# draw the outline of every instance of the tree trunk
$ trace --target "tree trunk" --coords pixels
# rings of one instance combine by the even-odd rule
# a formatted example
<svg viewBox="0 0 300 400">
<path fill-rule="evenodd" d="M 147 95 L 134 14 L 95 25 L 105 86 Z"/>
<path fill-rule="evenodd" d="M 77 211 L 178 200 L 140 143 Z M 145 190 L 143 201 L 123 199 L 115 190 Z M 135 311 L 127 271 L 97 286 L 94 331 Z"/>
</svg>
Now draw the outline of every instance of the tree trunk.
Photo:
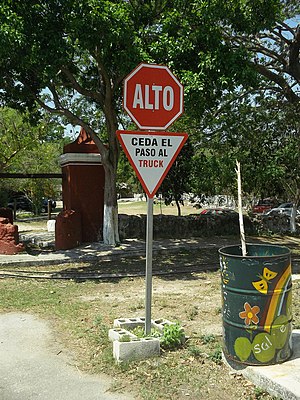
<svg viewBox="0 0 300 400">
<path fill-rule="evenodd" d="M 110 165 L 105 165 L 103 164 L 105 172 L 105 178 L 104 201 L 104 210 L 103 233 L 103 240 L 105 244 L 116 245 L 120 243 L 118 228 L 118 209 L 117 202 L 116 179 L 116 173 L 114 167 Z"/>
<path fill-rule="evenodd" d="M 290 219 L 290 229 L 291 233 L 295 233 L 296 231 L 296 205 L 297 204 L 293 203 L 292 211 Z"/>
<path fill-rule="evenodd" d="M 104 201 L 103 231 L 103 243 L 117 246 L 120 242 L 118 228 L 118 210 L 117 199 L 116 180 L 118 157 L 118 145 L 114 128 L 111 128 L 109 138 L 109 143 L 108 147 L 104 146 L 99 138 L 91 128 L 86 127 L 87 130 L 96 144 L 100 152 L 105 174 Z"/>
<path fill-rule="evenodd" d="M 290 229 L 291 233 L 295 233 L 297 229 L 296 222 L 297 210 L 299 205 L 300 193 L 300 188 L 297 188 L 294 200 L 293 205 L 292 211 L 290 219 Z"/>
<path fill-rule="evenodd" d="M 181 211 L 180 204 L 178 200 L 175 200 L 175 201 L 177 208 L 178 212 L 178 216 L 181 216 Z"/>
</svg>

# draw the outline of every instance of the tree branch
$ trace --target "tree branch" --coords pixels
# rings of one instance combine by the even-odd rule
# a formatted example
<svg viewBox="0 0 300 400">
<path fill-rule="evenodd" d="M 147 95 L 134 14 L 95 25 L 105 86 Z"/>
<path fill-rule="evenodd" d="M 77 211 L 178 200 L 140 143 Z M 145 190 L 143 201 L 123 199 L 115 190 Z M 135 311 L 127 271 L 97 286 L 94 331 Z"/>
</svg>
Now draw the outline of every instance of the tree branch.
<svg viewBox="0 0 300 400">
<path fill-rule="evenodd" d="M 291 41 L 291 40 L 286 38 L 285 36 L 281 34 L 281 29 L 278 27 L 276 27 L 270 32 L 275 35 L 284 42 L 289 45 L 290 45 Z M 275 41 L 277 39 L 273 38 L 271 38 Z M 277 29 L 278 29 L 278 31 L 274 30 Z"/>
<path fill-rule="evenodd" d="M 294 34 L 294 32 L 293 27 L 292 29 L 289 25 L 282 21 L 283 22 L 278 23 L 278 25 L 281 25 L 284 29 L 282 30 L 284 30 L 291 33 L 293 36 Z"/>
<path fill-rule="evenodd" d="M 52 83 L 48 85 L 48 87 L 51 93 L 52 93 L 53 99 L 56 109 L 61 109 L 63 108 L 61 103 L 57 92 L 54 83 L 53 85 Z"/>
<path fill-rule="evenodd" d="M 61 71 L 65 76 L 70 83 L 71 85 L 76 91 L 84 96 L 88 97 L 99 103 L 102 107 L 104 99 L 102 95 L 101 94 L 84 88 L 80 85 L 71 72 L 66 66 L 62 66 Z"/>
<path fill-rule="evenodd" d="M 56 90 L 54 85 L 49 86 L 49 90 L 52 92 L 55 108 L 50 106 L 43 101 L 41 99 L 32 89 L 29 85 L 26 85 L 27 88 L 31 93 L 35 101 L 44 109 L 53 114 L 62 115 L 66 117 L 68 121 L 74 125 L 78 125 L 84 128 L 85 130 L 91 137 L 97 146 L 100 152 L 103 159 L 107 159 L 108 155 L 108 149 L 101 140 L 96 133 L 90 126 L 90 125 L 69 110 L 63 107 L 60 102 L 59 97 Z"/>
<path fill-rule="evenodd" d="M 294 39 L 291 43 L 289 53 L 289 68 L 290 72 L 296 80 L 300 83 L 300 65 L 299 61 L 300 41 L 300 25 L 299 23 L 295 31 Z"/>
<path fill-rule="evenodd" d="M 260 64 L 255 63 L 251 63 L 254 67 L 259 73 L 275 83 L 279 86 L 280 86 L 282 90 L 284 95 L 288 101 L 294 104 L 300 102 L 300 97 L 297 96 L 288 84 L 286 80 L 281 76 L 273 72 L 264 66 Z"/>
</svg>

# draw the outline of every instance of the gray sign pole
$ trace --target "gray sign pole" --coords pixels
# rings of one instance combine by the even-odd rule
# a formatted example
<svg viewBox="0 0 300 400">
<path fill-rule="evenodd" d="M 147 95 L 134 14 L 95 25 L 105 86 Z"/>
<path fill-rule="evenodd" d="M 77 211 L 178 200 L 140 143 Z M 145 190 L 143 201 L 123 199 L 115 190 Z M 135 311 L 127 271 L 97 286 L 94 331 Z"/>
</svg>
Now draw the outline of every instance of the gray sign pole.
<svg viewBox="0 0 300 400">
<path fill-rule="evenodd" d="M 146 313 L 145 318 L 145 335 L 149 335 L 151 331 L 151 313 L 152 291 L 152 259 L 153 237 L 153 198 L 149 198 L 147 195 L 147 221 L 146 244 L 146 290 L 145 309 Z"/>
</svg>

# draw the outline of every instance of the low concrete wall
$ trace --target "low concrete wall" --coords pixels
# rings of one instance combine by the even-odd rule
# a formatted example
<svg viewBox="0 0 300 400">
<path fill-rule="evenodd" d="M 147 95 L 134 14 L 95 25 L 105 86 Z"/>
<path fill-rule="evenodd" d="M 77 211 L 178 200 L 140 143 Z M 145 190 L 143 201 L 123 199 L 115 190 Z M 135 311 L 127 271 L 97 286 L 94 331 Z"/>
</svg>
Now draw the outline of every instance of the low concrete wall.
<svg viewBox="0 0 300 400">
<path fill-rule="evenodd" d="M 200 215 L 193 216 L 154 215 L 153 232 L 154 239 L 165 238 L 175 238 L 203 237 L 216 236 L 239 235 L 239 223 L 238 214 Z M 269 217 L 261 215 L 253 215 L 251 216 L 244 216 L 244 221 L 245 231 L 247 235 L 276 234 L 285 235 L 290 233 L 290 222 L 288 216 L 275 216 Z M 128 238 L 133 238 L 144 239 L 146 236 L 146 215 L 133 215 L 119 214 L 119 230 L 121 240 Z M 300 217 L 296 218 L 296 231 L 293 235 L 300 236 Z"/>
<path fill-rule="evenodd" d="M 227 215 L 218 215 L 180 216 L 164 215 L 154 215 L 153 228 L 153 235 L 154 239 L 165 238 L 177 238 L 204 237 L 218 235 L 235 235 L 239 234 L 239 225 L 238 214 L 231 214 Z M 128 238 L 135 238 L 144 239 L 146 235 L 146 215 L 133 215 L 119 214 L 119 231 L 121 240 Z M 249 218 L 245 216 L 244 221 L 245 229 L 247 234 L 255 234 L 255 227 Z"/>
<path fill-rule="evenodd" d="M 264 216 L 262 215 L 252 216 L 252 224 L 257 234 L 274 234 L 285 235 L 291 233 L 290 219 L 288 216 L 284 215 Z M 300 218 L 299 215 L 296 219 L 296 232 L 293 234 L 296 236 L 300 235 Z"/>
</svg>

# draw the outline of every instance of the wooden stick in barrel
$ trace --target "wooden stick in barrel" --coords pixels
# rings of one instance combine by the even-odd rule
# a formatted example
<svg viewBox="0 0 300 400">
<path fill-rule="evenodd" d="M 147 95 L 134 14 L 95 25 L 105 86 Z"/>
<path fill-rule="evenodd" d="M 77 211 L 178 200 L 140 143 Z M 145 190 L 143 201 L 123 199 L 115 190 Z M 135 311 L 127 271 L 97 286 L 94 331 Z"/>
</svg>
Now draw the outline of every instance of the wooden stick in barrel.
<svg viewBox="0 0 300 400">
<path fill-rule="evenodd" d="M 236 162 L 236 167 L 237 165 L 236 171 L 237 175 L 238 191 L 238 207 L 239 219 L 240 231 L 242 250 L 242 256 L 246 256 L 247 255 L 246 244 L 244 228 L 243 214 L 242 209 L 242 195 L 241 176 L 241 172 L 240 163 L 237 159 Z"/>
</svg>

